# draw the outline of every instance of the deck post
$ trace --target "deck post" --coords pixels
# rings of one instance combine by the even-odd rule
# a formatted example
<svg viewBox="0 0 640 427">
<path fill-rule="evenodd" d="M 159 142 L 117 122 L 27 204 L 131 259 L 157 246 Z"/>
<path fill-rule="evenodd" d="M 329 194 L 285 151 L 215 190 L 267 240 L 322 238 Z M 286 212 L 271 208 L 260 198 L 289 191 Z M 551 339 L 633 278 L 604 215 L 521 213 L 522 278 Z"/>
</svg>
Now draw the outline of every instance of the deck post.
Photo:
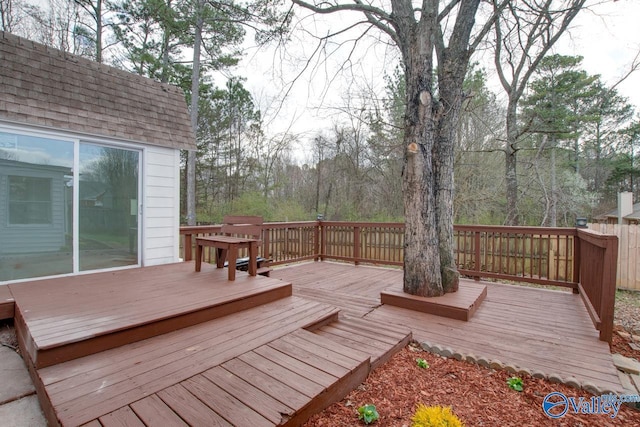
<svg viewBox="0 0 640 427">
<path fill-rule="evenodd" d="M 573 276 L 572 281 L 575 283 L 580 283 L 580 266 L 581 260 L 580 253 L 581 255 L 580 242 L 581 240 L 576 231 L 573 241 L 574 245 L 573 246 Z M 579 294 L 579 287 L 576 287 L 572 289 L 574 294 Z"/>
<path fill-rule="evenodd" d="M 264 257 L 266 259 L 270 259 L 271 257 L 269 253 L 270 235 L 270 228 L 265 228 L 263 224 L 262 229 L 262 245 L 261 252 L 260 256 Z"/>
<path fill-rule="evenodd" d="M 354 226 L 354 248 L 353 250 L 354 264 L 357 265 L 359 264 L 360 252 L 360 232 L 361 228 L 358 226 Z"/>
<path fill-rule="evenodd" d="M 474 266 L 474 270 L 479 273 L 481 270 L 481 246 L 480 231 L 476 230 L 474 233 L 474 255 L 475 259 Z M 475 281 L 480 281 L 480 276 L 479 274 L 473 277 Z"/>
<path fill-rule="evenodd" d="M 185 234 L 184 237 L 184 261 L 190 261 L 193 259 L 192 256 L 192 235 L 190 234 Z"/>
<path fill-rule="evenodd" d="M 602 326 L 600 330 L 600 340 L 611 343 L 613 330 L 614 314 L 616 287 L 617 264 L 618 250 L 618 240 L 616 236 L 611 236 L 613 237 L 606 240 L 604 255 L 604 262 L 602 282 L 602 298 L 600 304 Z"/>
<path fill-rule="evenodd" d="M 314 261 L 316 261 L 317 262 L 320 258 L 321 253 L 320 250 L 321 247 L 320 242 L 320 231 L 322 227 L 321 221 L 316 221 L 316 225 L 314 228 Z"/>
</svg>

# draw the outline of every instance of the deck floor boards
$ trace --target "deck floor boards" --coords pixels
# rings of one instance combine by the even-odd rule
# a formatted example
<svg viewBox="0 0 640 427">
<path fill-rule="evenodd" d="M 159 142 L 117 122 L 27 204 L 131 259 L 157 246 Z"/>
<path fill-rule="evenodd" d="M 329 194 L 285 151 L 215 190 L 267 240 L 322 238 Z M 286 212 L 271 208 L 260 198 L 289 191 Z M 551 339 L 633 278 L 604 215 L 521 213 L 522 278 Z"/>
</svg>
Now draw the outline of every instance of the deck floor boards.
<svg viewBox="0 0 640 427">
<path fill-rule="evenodd" d="M 342 310 L 349 315 L 377 321 L 382 324 L 395 324 L 410 327 L 414 339 L 448 347 L 454 351 L 494 360 L 545 373 L 575 378 L 581 383 L 592 383 L 604 390 L 623 392 L 607 343 L 601 341 L 579 296 L 570 292 L 485 282 L 487 286 L 487 296 L 470 321 L 456 320 L 385 305 L 379 306 L 374 302 L 370 303 L 371 310 L 362 317 L 362 310 Z M 347 305 L 346 301 L 357 300 L 362 297 L 367 300 L 374 299 L 379 292 L 402 283 L 403 270 L 353 265 L 331 262 L 322 262 L 275 269 L 271 276 L 294 281 L 294 294 L 303 294 L 308 299 L 313 299 L 338 305 Z M 328 326 L 327 331 L 337 328 L 374 336 L 366 324 L 350 327 L 334 325 Z M 371 285 L 364 290 L 353 285 L 357 281 Z M 360 290 L 349 295 L 349 288 Z"/>
<path fill-rule="evenodd" d="M 193 263 L 180 263 L 161 266 L 102 273 L 20 283 L 9 286 L 19 304 L 20 315 L 29 329 L 27 349 L 37 367 L 43 367 L 157 335 L 214 318 L 243 308 L 247 308 L 291 294 L 290 285 L 277 279 L 251 277 L 244 273 L 238 273 L 236 281 L 228 282 L 225 269 L 216 269 L 208 265 L 199 273 L 195 273 Z"/>
<path fill-rule="evenodd" d="M 205 265 L 201 273 L 195 273 L 193 263 L 186 263 L 15 284 L 5 287 L 15 298 L 18 329 L 21 318 L 28 330 L 24 335 L 36 349 L 90 342 L 93 335 L 103 335 L 149 323 L 152 328 L 177 319 L 186 312 L 204 313 L 180 324 L 177 328 L 68 361 L 34 369 L 39 393 L 43 390 L 56 422 L 65 425 L 160 425 L 255 426 L 297 425 L 360 384 L 371 368 L 381 365 L 412 338 L 448 347 L 454 351 L 563 377 L 573 376 L 581 383 L 591 382 L 602 389 L 622 392 L 607 344 L 600 341 L 579 295 L 542 289 L 487 283 L 487 297 L 470 321 L 455 320 L 381 304 L 379 292 L 402 283 L 402 270 L 327 262 L 318 262 L 275 268 L 270 278 L 248 276 L 239 272 L 235 282 L 228 282 L 226 272 Z M 274 290 L 285 289 L 271 299 L 259 297 Z"/>
</svg>

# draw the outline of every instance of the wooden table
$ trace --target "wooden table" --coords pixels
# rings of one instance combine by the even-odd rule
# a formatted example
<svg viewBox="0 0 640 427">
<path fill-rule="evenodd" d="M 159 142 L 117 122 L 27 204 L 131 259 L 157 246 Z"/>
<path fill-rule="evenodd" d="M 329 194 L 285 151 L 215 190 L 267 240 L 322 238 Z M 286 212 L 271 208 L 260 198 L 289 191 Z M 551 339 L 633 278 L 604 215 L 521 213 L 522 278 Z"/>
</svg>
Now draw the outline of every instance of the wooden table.
<svg viewBox="0 0 640 427">
<path fill-rule="evenodd" d="M 235 275 L 236 269 L 235 267 L 239 249 L 246 248 L 249 250 L 249 263 L 248 272 L 250 276 L 256 276 L 257 270 L 257 249 L 258 239 L 228 236 L 220 236 L 200 237 L 196 238 L 196 259 L 195 268 L 197 272 L 201 271 L 201 266 L 204 246 L 216 248 L 216 262 L 217 268 L 223 268 L 225 260 L 228 258 L 228 280 L 231 281 L 235 280 Z"/>
</svg>

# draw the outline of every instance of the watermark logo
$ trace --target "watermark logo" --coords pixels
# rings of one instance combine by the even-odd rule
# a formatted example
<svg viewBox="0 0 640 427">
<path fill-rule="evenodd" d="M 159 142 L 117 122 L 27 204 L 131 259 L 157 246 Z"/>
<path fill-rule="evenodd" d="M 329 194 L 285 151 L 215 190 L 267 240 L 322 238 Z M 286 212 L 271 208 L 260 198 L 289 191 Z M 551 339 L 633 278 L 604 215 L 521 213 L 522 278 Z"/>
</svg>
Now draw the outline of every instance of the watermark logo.
<svg viewBox="0 0 640 427">
<path fill-rule="evenodd" d="M 568 412 L 569 408 L 569 401 L 567 397 L 563 393 L 557 392 L 553 392 L 546 395 L 544 399 L 542 404 L 543 410 L 546 415 L 554 419 L 561 418 Z"/>
<path fill-rule="evenodd" d="M 558 392 L 553 392 L 546 395 L 542 403 L 542 408 L 545 414 L 551 418 L 556 419 L 563 417 L 569 412 L 576 414 L 604 414 L 609 415 L 612 419 L 616 417 L 622 404 L 626 402 L 640 402 L 640 395 L 624 395 L 606 394 L 589 398 L 581 397 L 569 397 L 562 393 Z"/>
</svg>

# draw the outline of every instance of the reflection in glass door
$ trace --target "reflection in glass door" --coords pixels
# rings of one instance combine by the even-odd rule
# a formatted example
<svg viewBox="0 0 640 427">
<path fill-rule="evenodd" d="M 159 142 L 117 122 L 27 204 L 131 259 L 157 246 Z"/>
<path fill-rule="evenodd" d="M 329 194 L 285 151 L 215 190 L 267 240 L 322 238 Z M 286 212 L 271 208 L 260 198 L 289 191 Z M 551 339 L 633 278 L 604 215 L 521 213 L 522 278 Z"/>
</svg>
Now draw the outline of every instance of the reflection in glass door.
<svg viewBox="0 0 640 427">
<path fill-rule="evenodd" d="M 0 131 L 0 282 L 5 281 L 73 273 L 73 230 L 72 206 L 74 147 L 73 141 L 41 137 L 4 131 Z"/>
<path fill-rule="evenodd" d="M 79 267 L 80 271 L 118 267 L 138 264 L 138 212 L 139 170 L 140 153 L 136 151 L 81 143 L 79 149 L 79 161 L 80 169 L 78 199 L 78 221 Z"/>
</svg>

